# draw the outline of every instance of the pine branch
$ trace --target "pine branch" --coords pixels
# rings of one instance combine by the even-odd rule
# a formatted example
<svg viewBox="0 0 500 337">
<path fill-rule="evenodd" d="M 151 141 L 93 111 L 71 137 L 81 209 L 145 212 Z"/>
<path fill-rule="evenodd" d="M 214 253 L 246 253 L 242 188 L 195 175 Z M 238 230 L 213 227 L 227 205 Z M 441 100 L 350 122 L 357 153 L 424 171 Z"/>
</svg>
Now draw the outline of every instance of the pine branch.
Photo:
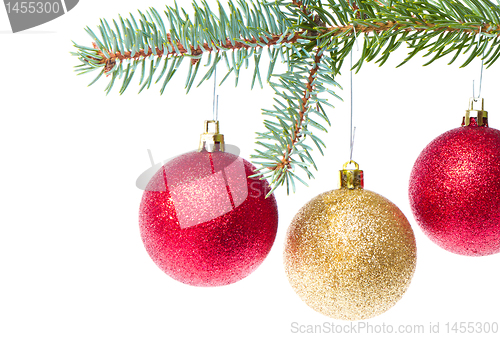
<svg viewBox="0 0 500 337">
<path fill-rule="evenodd" d="M 246 39 L 232 43 L 229 38 L 218 46 L 209 46 L 208 43 L 204 43 L 203 46 L 199 46 L 195 49 L 192 45 L 187 46 L 187 50 L 179 41 L 172 41 L 171 35 L 167 32 L 167 40 L 170 45 L 174 44 L 178 47 L 170 52 L 154 46 L 155 52 L 150 46 L 147 51 L 140 49 L 132 56 L 132 51 L 127 51 L 123 54 L 117 50 L 115 54 L 112 50 L 100 51 L 94 42 L 93 46 L 97 51 L 97 57 L 95 60 L 100 64 L 104 64 L 104 73 L 110 72 L 116 64 L 117 60 L 122 61 L 129 60 L 146 59 L 153 56 L 160 58 L 167 56 L 180 57 L 186 55 L 199 56 L 205 53 L 225 51 L 229 50 L 250 49 L 252 45 L 258 45 L 261 49 L 263 46 L 268 47 L 276 45 L 280 41 L 285 40 L 289 43 L 296 43 L 299 38 L 299 33 L 280 35 L 275 35 L 265 41 L 261 36 L 258 41 L 256 38 Z M 202 59 L 200 58 L 192 58 L 190 62 L 194 65 Z"/>
<path fill-rule="evenodd" d="M 285 167 L 289 167 L 290 163 L 289 159 L 291 155 L 293 149 L 298 141 L 300 140 L 301 136 L 300 132 L 305 118 L 310 106 L 309 107 L 309 102 L 312 95 L 315 91 L 315 83 L 316 75 L 318 71 L 323 52 L 323 50 L 318 50 L 314 58 L 314 62 L 312 67 L 309 72 L 309 77 L 307 78 L 306 89 L 303 94 L 301 107 L 298 113 L 299 117 L 294 126 L 294 131 L 289 144 L 287 144 L 287 151 L 283 155 L 282 161 L 274 169 L 280 169 Z"/>
<path fill-rule="evenodd" d="M 308 17 L 312 14 L 311 13 L 307 8 L 302 1 L 298 0 L 292 0 L 292 4 L 298 8 L 306 17 Z"/>
<path fill-rule="evenodd" d="M 113 29 L 104 18 L 98 28 L 100 38 L 88 26 L 86 30 L 93 40 L 91 48 L 73 43 L 78 51 L 71 53 L 78 57 L 81 62 L 77 67 L 77 71 L 82 74 L 97 70 L 101 70 L 98 76 L 90 85 L 94 84 L 104 74 L 111 79 L 105 91 L 110 92 L 117 78 L 123 79 L 120 95 L 126 90 L 138 68 L 141 69 L 140 91 L 151 85 L 155 72 L 160 69 L 160 61 L 164 62 L 161 72 L 154 83 L 163 79 L 162 93 L 184 59 L 190 59 L 190 69 L 186 84 L 187 92 L 193 86 L 199 67 L 199 62 L 204 54 L 208 55 L 208 70 L 198 85 L 210 78 L 219 62 L 224 61 L 229 71 L 222 82 L 232 73 L 235 74 L 235 85 L 238 85 L 239 71 L 252 57 L 255 62 L 255 71 L 260 79 L 259 67 L 260 55 L 263 48 L 297 43 L 300 39 L 300 33 L 291 29 L 291 24 L 276 6 L 264 6 L 258 3 L 239 0 L 236 6 L 231 0 L 228 13 L 219 3 L 218 15 L 211 11 L 204 0 L 201 6 L 193 2 L 194 14 L 192 18 L 176 5 L 172 7 L 166 6 L 165 19 L 152 7 L 144 15 L 140 10 L 138 20 L 131 14 L 129 19 L 124 19 L 120 16 L 118 22 L 113 19 Z M 151 61 L 148 68 L 145 61 Z M 169 60 L 173 61 L 168 68 Z"/>
<path fill-rule="evenodd" d="M 257 150 L 257 154 L 251 155 L 261 167 L 257 176 L 270 179 L 275 183 L 270 193 L 279 186 L 286 183 L 288 192 L 290 187 L 295 191 L 295 179 L 306 185 L 308 184 L 295 173 L 297 168 L 303 169 L 309 178 L 313 177 L 309 166 L 316 167 L 311 155 L 312 147 L 307 144 L 310 139 L 321 153 L 325 145 L 313 130 L 326 131 L 322 124 L 315 120 L 315 116 L 330 124 L 323 105 L 331 106 L 326 99 L 318 97 L 320 93 L 328 93 L 338 98 L 334 92 L 327 88 L 327 83 L 331 86 L 338 86 L 331 75 L 331 71 L 321 64 L 322 60 L 329 59 L 326 48 L 317 48 L 310 52 L 302 48 L 296 50 L 290 56 L 289 69 L 286 73 L 272 76 L 277 80 L 269 82 L 276 94 L 274 110 L 263 109 L 264 115 L 271 117 L 264 122 L 267 132 L 262 133 L 258 132 L 258 144 L 264 147 L 264 151 Z"/>
<path fill-rule="evenodd" d="M 288 172 L 291 167 L 291 157 L 294 149 L 298 141 L 304 136 L 301 133 L 306 115 L 310 108 L 309 103 L 310 99 L 315 91 L 315 86 L 314 82 L 324 50 L 318 49 L 314 58 L 314 62 L 309 71 L 309 77 L 307 78 L 306 89 L 304 92 L 302 99 L 302 103 L 298 112 L 298 118 L 295 122 L 291 136 L 290 142 L 287 142 L 286 149 L 280 162 L 275 166 L 270 168 L 275 171 L 277 170 L 280 172 L 276 178 L 277 181 L 279 181 L 284 172 Z M 302 13 L 310 18 L 311 14 L 301 1 L 292 0 L 292 4 L 298 7 Z"/>
<path fill-rule="evenodd" d="M 418 54 L 429 57 L 428 65 L 450 54 L 450 65 L 461 55 L 468 55 L 461 67 L 467 66 L 478 56 L 489 68 L 500 58 L 500 6 L 488 0 L 412 0 L 277 0 L 269 2 L 262 0 L 229 0 L 227 11 L 219 3 L 217 13 L 212 12 L 205 1 L 193 3 L 194 14 L 190 17 L 176 4 L 172 7 L 167 6 L 163 16 L 151 7 L 144 15 L 141 11 L 137 20 L 131 15 L 129 19 L 113 20 L 112 28 L 104 19 L 98 27 L 99 38 L 90 28 L 86 29 L 93 41 L 92 48 L 75 44 L 77 56 L 82 63 L 76 66 L 78 74 L 99 70 L 99 74 L 90 85 L 105 77 L 111 78 L 105 90 L 108 94 L 115 84 L 121 79 L 120 95 L 126 90 L 135 74 L 140 74 L 140 91 L 151 86 L 154 74 L 159 72 L 155 84 L 162 80 L 161 94 L 185 58 L 189 59 L 189 72 L 185 83 L 187 91 L 192 87 L 204 57 L 208 69 L 198 85 L 211 77 L 218 64 L 223 61 L 228 71 L 221 83 L 234 73 L 237 86 L 240 71 L 247 68 L 250 60 L 254 60 L 252 88 L 257 80 L 262 85 L 260 62 L 263 50 L 268 49 L 269 63 L 266 80 L 275 92 L 275 103 L 272 109 L 263 109 L 265 132 L 258 133 L 257 143 L 260 147 L 252 157 L 260 167 L 257 175 L 270 179 L 273 189 L 284 184 L 295 190 L 295 180 L 306 182 L 298 176 L 300 168 L 308 178 L 312 178 L 311 167 L 317 169 L 312 156 L 314 147 L 321 153 L 325 146 L 315 131 L 326 131 L 326 126 L 330 124 L 325 108 L 333 107 L 323 95 L 339 98 L 331 88 L 338 86 L 335 79 L 357 39 L 363 42 L 363 50 L 353 69 L 359 71 L 364 63 L 373 61 L 382 66 L 398 47 L 405 46 L 409 49 L 408 56 L 401 62 L 400 67 Z M 278 59 L 287 65 L 287 72 L 274 74 Z"/>
</svg>

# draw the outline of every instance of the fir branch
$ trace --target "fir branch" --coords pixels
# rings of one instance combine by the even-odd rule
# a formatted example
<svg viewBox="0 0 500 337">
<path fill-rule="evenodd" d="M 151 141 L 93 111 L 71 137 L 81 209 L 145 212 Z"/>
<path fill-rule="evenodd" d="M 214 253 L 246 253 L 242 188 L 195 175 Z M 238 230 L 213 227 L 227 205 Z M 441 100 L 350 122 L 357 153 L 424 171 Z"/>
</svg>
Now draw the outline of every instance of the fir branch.
<svg viewBox="0 0 500 337">
<path fill-rule="evenodd" d="M 309 179 L 313 177 L 310 167 L 316 168 L 311 152 L 314 145 L 321 153 L 325 145 L 313 130 L 326 131 L 325 127 L 314 119 L 316 115 L 324 122 L 330 124 L 323 105 L 331 106 L 326 99 L 318 97 L 320 93 L 328 93 L 337 97 L 334 92 L 327 88 L 327 84 L 338 86 L 331 76 L 331 70 L 323 67 L 321 63 L 324 59 L 329 59 L 326 48 L 317 47 L 312 51 L 308 51 L 303 48 L 297 49 L 290 55 L 289 69 L 286 73 L 272 76 L 276 80 L 269 82 L 276 95 L 274 109 L 264 109 L 263 114 L 272 118 L 264 121 L 267 132 L 258 132 L 258 139 L 257 144 L 265 147 L 264 151 L 257 150 L 257 154 L 251 155 L 261 167 L 255 176 L 271 179 L 274 183 L 271 192 L 280 185 L 286 184 L 288 192 L 291 186 L 295 192 L 295 179 L 306 185 L 308 184 L 297 175 L 296 169 L 304 170 Z"/>
<path fill-rule="evenodd" d="M 105 89 L 108 94 L 117 82 L 121 80 L 120 95 L 126 90 L 135 75 L 140 75 L 140 92 L 153 84 L 153 76 L 158 73 L 155 83 L 162 81 L 161 94 L 185 59 L 189 60 L 189 71 L 185 82 L 187 91 L 193 86 L 203 58 L 207 58 L 205 75 L 199 80 L 198 85 L 210 78 L 219 64 L 223 61 L 228 71 L 221 83 L 232 73 L 238 86 L 239 72 L 248 66 L 250 59 L 255 60 L 251 86 L 258 82 L 262 86 L 260 63 L 263 50 L 268 49 L 269 61 L 266 80 L 275 92 L 275 103 L 272 109 L 263 109 L 265 132 L 258 132 L 256 153 L 252 156 L 259 167 L 257 175 L 271 180 L 272 189 L 285 184 L 295 190 L 295 180 L 305 182 L 299 175 L 299 169 L 312 179 L 311 168 L 317 169 L 312 156 L 314 147 L 321 153 L 325 146 L 315 131 L 325 131 L 330 123 L 325 108 L 333 107 L 324 94 L 340 99 L 331 88 L 338 86 L 335 79 L 355 42 L 355 37 L 363 41 L 363 50 L 353 69 L 359 71 L 364 63 L 373 61 L 382 66 L 398 47 L 405 46 L 410 50 L 400 67 L 420 53 L 429 58 L 425 65 L 449 55 L 451 65 L 461 55 L 467 55 L 462 67 L 469 65 L 475 58 L 481 57 L 488 68 L 500 58 L 500 5 L 489 0 L 413 0 L 276 0 L 268 2 L 264 0 L 228 0 L 227 10 L 218 3 L 218 10 L 214 13 L 205 1 L 193 3 L 194 14 L 190 16 L 176 5 L 167 6 L 164 15 L 152 8 L 136 17 L 114 19 L 111 25 L 103 19 L 95 32 L 87 27 L 86 31 L 92 39 L 91 47 L 75 44 L 76 50 L 73 54 L 82 62 L 75 69 L 80 75 L 99 69 L 99 73 L 90 85 L 106 77 L 110 79 Z M 275 66 L 279 59 L 287 65 L 287 72 L 275 75 Z"/>
<path fill-rule="evenodd" d="M 231 73 L 235 74 L 235 84 L 238 83 L 239 72 L 243 64 L 247 64 L 250 58 L 255 59 L 255 73 L 258 73 L 261 49 L 282 45 L 291 45 L 301 38 L 299 32 L 292 29 L 290 21 L 280 12 L 277 6 L 263 6 L 260 2 L 238 0 L 236 5 L 230 0 L 229 12 L 219 4 L 217 16 L 203 0 L 201 6 L 193 2 L 194 14 L 192 18 L 176 5 L 166 7 L 164 19 L 153 7 L 144 13 L 140 11 L 138 20 L 131 13 L 130 18 L 125 19 L 120 16 L 118 22 L 114 20 L 112 27 L 104 18 L 98 28 L 100 36 L 87 27 L 86 31 L 93 40 L 91 48 L 74 43 L 77 51 L 72 53 L 83 63 L 77 66 L 77 71 L 81 74 L 97 70 L 101 70 L 98 76 L 90 85 L 94 83 L 104 74 L 112 77 L 106 89 L 107 94 L 111 91 L 116 79 L 123 79 L 120 94 L 124 93 L 139 67 L 141 76 L 141 91 L 152 83 L 153 76 L 159 68 L 159 64 L 163 59 L 164 67 L 156 81 L 163 79 L 162 93 L 175 74 L 183 59 L 190 58 L 190 69 L 186 84 L 187 92 L 192 87 L 199 68 L 199 62 L 205 53 L 209 55 L 208 71 L 198 85 L 211 77 L 217 64 L 224 60 L 229 71 L 222 81 Z M 169 58 L 174 60 L 166 71 Z M 146 61 L 151 61 L 150 66 L 146 67 Z"/>
<path fill-rule="evenodd" d="M 290 160 L 292 152 L 296 144 L 303 136 L 301 133 L 301 130 L 307 113 L 310 107 L 309 103 L 312 96 L 315 91 L 315 81 L 316 77 L 324 50 L 318 49 L 314 57 L 314 62 L 312 66 L 309 71 L 309 75 L 307 79 L 306 86 L 306 90 L 304 90 L 301 100 L 300 108 L 298 112 L 298 118 L 295 122 L 291 136 L 290 142 L 287 142 L 286 152 L 284 153 L 280 163 L 271 169 L 276 170 L 280 170 L 284 168 L 290 168 Z"/>
<path fill-rule="evenodd" d="M 172 41 L 171 35 L 167 32 L 167 40 L 170 45 L 174 44 L 178 47 L 169 52 L 154 46 L 154 51 L 150 46 L 146 52 L 144 49 L 139 49 L 133 56 L 131 51 L 122 52 L 118 50 L 116 53 L 111 50 L 102 51 L 98 49 L 97 45 L 93 43 L 97 55 L 94 59 L 99 64 L 104 64 L 104 73 L 110 72 L 116 64 L 117 60 L 123 61 L 128 60 L 146 59 L 154 56 L 160 58 L 166 56 L 181 57 L 187 55 L 194 56 L 190 62 L 194 65 L 202 59 L 200 58 L 193 58 L 204 53 L 217 52 L 232 50 L 256 48 L 271 47 L 285 40 L 289 43 L 296 43 L 300 37 L 299 33 L 275 35 L 267 39 L 260 37 L 258 41 L 256 38 L 238 40 L 232 43 L 229 38 L 224 42 L 217 46 L 210 46 L 207 42 L 195 49 L 193 45 L 183 46 L 180 41 Z"/>
<path fill-rule="evenodd" d="M 307 8 L 302 1 L 298 0 L 292 0 L 292 4 L 298 8 L 306 17 L 308 17 L 312 14 L 311 13 Z"/>
</svg>

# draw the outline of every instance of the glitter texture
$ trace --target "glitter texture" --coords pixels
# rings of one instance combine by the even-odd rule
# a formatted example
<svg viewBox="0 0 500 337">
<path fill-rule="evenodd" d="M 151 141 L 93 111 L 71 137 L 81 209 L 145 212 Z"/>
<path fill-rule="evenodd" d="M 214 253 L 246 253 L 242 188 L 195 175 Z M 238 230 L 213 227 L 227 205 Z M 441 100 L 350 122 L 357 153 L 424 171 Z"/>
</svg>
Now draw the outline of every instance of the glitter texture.
<svg viewBox="0 0 500 337">
<path fill-rule="evenodd" d="M 431 142 L 422 152 L 415 163 L 411 175 L 409 189 L 409 199 L 415 219 L 429 238 L 441 247 L 453 253 L 472 256 L 482 256 L 500 252 L 500 131 L 486 126 L 478 126 L 473 119 L 470 126 L 461 127 L 448 131 Z"/>
<path fill-rule="evenodd" d="M 142 239 L 146 249 L 153 261 L 166 273 L 178 281 L 195 286 L 220 286 L 235 282 L 247 276 L 261 264 L 271 249 L 277 232 L 278 217 L 276 201 L 273 195 L 265 199 L 269 189 L 267 181 L 247 177 L 254 174 L 255 167 L 244 159 L 229 153 L 203 151 L 184 154 L 165 164 L 153 177 L 148 185 L 141 202 L 139 220 Z"/>
<path fill-rule="evenodd" d="M 349 190 L 344 188 L 323 193 L 314 198 L 297 213 L 288 230 L 284 254 L 285 269 L 290 283 L 301 299 L 313 309 L 323 314 L 336 319 L 351 320 L 367 319 L 381 314 L 393 306 L 402 296 L 410 284 L 416 265 L 416 245 L 412 228 L 403 213 L 389 200 L 371 191 L 360 189 Z"/>
</svg>

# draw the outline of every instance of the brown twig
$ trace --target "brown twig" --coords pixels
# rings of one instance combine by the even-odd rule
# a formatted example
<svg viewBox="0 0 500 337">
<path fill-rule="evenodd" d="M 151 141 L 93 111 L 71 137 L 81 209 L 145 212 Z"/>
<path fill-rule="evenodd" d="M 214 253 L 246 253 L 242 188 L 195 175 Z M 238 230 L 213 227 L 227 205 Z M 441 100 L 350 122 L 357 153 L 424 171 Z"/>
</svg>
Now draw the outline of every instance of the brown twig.
<svg viewBox="0 0 500 337">
<path fill-rule="evenodd" d="M 335 36 L 353 30 L 353 26 L 356 30 L 356 33 L 370 33 L 374 32 L 379 33 L 395 29 L 400 29 L 406 25 L 396 22 L 391 21 L 386 23 L 376 23 L 377 27 L 372 26 L 350 25 L 330 27 L 324 27 L 323 32 L 337 31 L 332 35 Z M 96 53 L 101 57 L 97 61 L 101 64 L 105 64 L 104 71 L 106 73 L 110 71 L 115 65 L 117 60 L 136 59 L 153 55 L 153 51 L 150 47 L 147 52 L 141 49 L 133 55 L 128 51 L 122 54 L 119 50 L 115 53 L 111 51 L 107 51 L 109 58 L 100 50 Z M 500 36 L 500 26 L 494 26 L 490 30 L 491 24 L 485 24 L 482 26 L 474 26 L 474 28 L 464 30 L 459 28 L 439 27 L 434 29 L 448 32 L 459 31 L 463 31 L 476 34 L 480 31 L 494 33 Z M 269 46 L 276 45 L 282 35 L 275 35 L 266 42 L 263 38 L 258 41 L 254 38 L 245 40 L 245 42 L 253 44 L 260 43 Z M 220 46 L 225 49 L 247 49 L 251 47 L 243 42 L 236 42 L 232 43 L 228 38 L 225 43 Z M 415 32 L 433 29 L 436 25 L 429 23 L 417 23 L 421 26 L 410 28 L 404 28 L 403 30 L 408 32 L 415 31 Z M 290 33 L 281 40 L 289 43 L 295 43 L 304 32 L 304 31 L 294 33 L 290 39 Z M 188 53 L 187 48 L 177 41 L 173 42 L 167 33 L 168 42 L 176 44 L 177 48 L 181 55 Z M 156 48 L 156 56 L 161 57 L 164 55 L 177 55 L 175 48 L 172 52 L 165 53 L 165 50 Z M 204 52 L 199 45 L 196 49 L 190 45 L 190 55 L 200 55 Z M 206 42 L 203 46 L 204 51 L 222 50 L 219 46 L 214 45 L 210 46 Z M 293 0 L 293 3 L 300 7 L 307 13 L 307 9 L 303 6 L 301 1 L 297 1 Z M 200 59 L 191 59 L 192 64 L 196 64 Z M 317 35 L 320 33 L 315 31 L 313 35 Z M 96 44 L 93 43 L 94 48 L 98 49 Z M 323 26 L 319 22 L 317 26 Z"/>
<path fill-rule="evenodd" d="M 292 0 L 292 4 L 298 7 L 304 14 L 308 16 L 310 15 L 310 11 L 307 8 L 303 3 L 301 0 Z"/>
<path fill-rule="evenodd" d="M 111 51 L 107 51 L 110 57 L 108 58 L 100 49 L 97 53 L 100 57 L 99 63 L 105 64 L 104 71 L 105 73 L 110 71 L 116 63 L 117 59 L 122 60 L 144 58 L 151 56 L 154 53 L 150 47 L 147 52 L 143 49 L 141 49 L 133 55 L 130 51 L 128 51 L 122 54 L 119 50 L 115 53 Z M 210 52 L 215 50 L 228 49 L 247 49 L 251 47 L 243 42 L 236 42 L 232 43 L 228 38 L 225 43 L 220 46 L 209 46 L 206 42 L 203 46 L 203 50 Z M 254 38 L 250 39 L 243 40 L 248 43 L 255 44 L 258 42 L 268 46 L 276 45 L 282 35 L 276 35 L 266 41 L 262 38 L 258 41 Z M 175 43 L 180 54 L 181 55 L 187 54 L 188 50 L 180 42 L 176 41 L 172 42 L 170 34 L 167 34 L 168 43 L 172 44 Z M 292 34 L 288 34 L 282 39 L 288 43 L 295 43 L 301 34 L 301 32 Z M 161 57 L 165 55 L 177 55 L 177 51 L 175 49 L 171 52 L 167 52 L 163 49 L 156 48 L 156 56 Z M 190 45 L 190 55 L 201 55 L 203 52 L 202 48 L 198 46 L 196 49 Z M 194 66 L 200 59 L 192 59 L 191 61 Z M 98 49 L 94 42 L 94 48 Z"/>
<path fill-rule="evenodd" d="M 500 26 L 494 26 L 490 31 L 491 24 L 486 24 L 479 26 L 475 25 L 473 29 L 467 29 L 444 27 L 438 27 L 434 24 L 429 23 L 415 22 L 419 25 L 418 27 L 404 28 L 403 31 L 412 32 L 412 31 L 416 32 L 430 30 L 434 29 L 438 31 L 455 32 L 460 31 L 477 34 L 481 31 L 491 34 L 496 34 L 500 36 Z M 357 26 L 349 25 L 325 28 L 325 32 L 330 32 L 335 30 L 339 30 L 333 34 L 334 36 L 350 31 L 355 27 L 357 33 L 370 33 L 374 32 L 379 33 L 393 29 L 399 29 L 397 28 L 407 27 L 407 25 L 396 22 L 390 21 L 386 23 L 374 23 L 379 27 L 355 25 Z"/>
<path fill-rule="evenodd" d="M 320 61 L 322 57 L 319 48 L 314 58 L 314 65 L 310 70 L 306 85 L 306 89 L 303 94 L 302 99 L 302 107 L 299 113 L 299 118 L 294 126 L 294 132 L 291 136 L 291 142 L 287 145 L 287 149 L 282 158 L 280 163 L 277 164 L 274 168 L 274 170 L 281 169 L 285 167 L 290 168 L 290 156 L 294 146 L 300 139 L 301 137 L 300 133 L 308 108 L 309 99 L 311 98 L 311 94 L 314 90 L 313 82 L 316 74 L 319 68 Z"/>
</svg>

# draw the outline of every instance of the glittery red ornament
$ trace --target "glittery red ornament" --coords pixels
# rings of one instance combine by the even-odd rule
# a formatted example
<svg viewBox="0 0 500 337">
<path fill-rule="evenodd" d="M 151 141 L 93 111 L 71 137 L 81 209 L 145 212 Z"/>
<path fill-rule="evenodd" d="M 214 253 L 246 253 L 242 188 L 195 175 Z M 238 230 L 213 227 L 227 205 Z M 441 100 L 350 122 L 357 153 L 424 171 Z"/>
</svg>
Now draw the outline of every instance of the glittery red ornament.
<svg viewBox="0 0 500 337">
<path fill-rule="evenodd" d="M 487 118 L 470 118 L 470 125 L 464 126 L 448 131 L 431 142 L 422 152 L 414 165 L 410 178 L 409 195 L 412 211 L 418 223 L 429 238 L 444 249 L 461 255 L 478 256 L 488 255 L 500 252 L 500 131 L 487 126 Z M 483 120 L 482 125 L 478 125 L 477 120 Z"/>
<path fill-rule="evenodd" d="M 167 163 L 153 176 L 144 193 L 140 209 L 140 229 L 143 242 L 151 258 L 163 271 L 173 278 L 184 283 L 197 286 L 218 286 L 230 284 L 247 276 L 259 266 L 270 251 L 276 235 L 278 219 L 277 207 L 274 195 L 264 198 L 269 191 L 268 181 L 248 177 L 254 173 L 255 167 L 247 161 L 233 154 L 219 151 L 209 152 L 191 152 L 180 156 Z"/>
</svg>

